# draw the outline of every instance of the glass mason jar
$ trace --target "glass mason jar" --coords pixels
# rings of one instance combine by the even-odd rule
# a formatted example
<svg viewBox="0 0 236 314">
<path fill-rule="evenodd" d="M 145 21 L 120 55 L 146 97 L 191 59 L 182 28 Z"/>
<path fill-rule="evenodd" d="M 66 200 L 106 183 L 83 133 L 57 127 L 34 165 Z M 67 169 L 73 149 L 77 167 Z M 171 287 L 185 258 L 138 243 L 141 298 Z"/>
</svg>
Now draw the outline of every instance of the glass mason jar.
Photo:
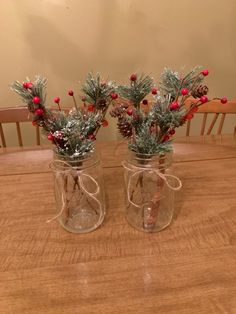
<svg viewBox="0 0 236 314">
<path fill-rule="evenodd" d="M 171 222 L 174 210 L 174 191 L 180 189 L 182 185 L 180 180 L 176 177 L 169 174 L 172 161 L 172 153 L 167 153 L 164 155 L 150 155 L 140 154 L 130 151 L 127 158 L 123 163 L 124 171 L 126 202 L 126 218 L 130 225 L 131 225 L 137 229 L 147 232 L 156 232 L 161 230 L 168 226 Z"/>
<path fill-rule="evenodd" d="M 97 155 L 95 153 L 91 153 L 87 158 L 75 160 L 68 160 L 63 156 L 56 154 L 54 156 L 54 160 L 51 164 L 51 167 L 54 173 L 54 190 L 57 214 L 57 218 L 60 223 L 67 231 L 75 233 L 86 233 L 94 230 L 100 226 L 103 221 L 105 214 L 104 192 L 100 162 Z"/>
</svg>

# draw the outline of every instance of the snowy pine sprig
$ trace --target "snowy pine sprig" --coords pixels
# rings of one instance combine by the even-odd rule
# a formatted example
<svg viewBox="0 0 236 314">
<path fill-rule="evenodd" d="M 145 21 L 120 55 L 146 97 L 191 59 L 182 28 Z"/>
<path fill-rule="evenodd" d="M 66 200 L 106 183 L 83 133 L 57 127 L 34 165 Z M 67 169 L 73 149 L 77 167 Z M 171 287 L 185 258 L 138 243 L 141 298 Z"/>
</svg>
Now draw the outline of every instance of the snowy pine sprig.
<svg viewBox="0 0 236 314">
<path fill-rule="evenodd" d="M 160 80 L 159 86 L 160 92 L 164 95 L 170 95 L 172 99 L 173 100 L 180 96 L 181 89 L 187 89 L 191 94 L 191 91 L 203 81 L 204 77 L 200 70 L 202 68 L 198 66 L 196 66 L 188 73 L 184 76 L 179 74 L 179 73 L 168 68 L 164 68 L 164 70 L 161 75 Z"/>
<path fill-rule="evenodd" d="M 55 146 L 55 151 L 59 154 L 67 158 L 72 159 L 84 158 L 89 153 L 93 151 L 93 143 L 96 138 L 95 135 L 102 124 L 104 119 L 104 112 L 101 110 L 94 111 L 88 106 L 77 107 L 73 91 L 69 91 L 68 95 L 73 96 L 75 108 L 69 111 L 69 109 L 62 110 L 60 104 L 60 97 L 55 97 L 54 102 L 58 105 L 58 109 L 47 108 L 45 104 L 46 102 L 46 95 L 47 79 L 41 76 L 37 76 L 33 82 L 28 79 L 24 82 L 15 81 L 11 86 L 11 90 L 18 94 L 22 100 L 27 106 L 30 113 L 31 113 L 34 126 L 42 127 L 42 131 Z"/>
<path fill-rule="evenodd" d="M 107 109 L 112 100 L 116 99 L 118 96 L 115 92 L 116 88 L 115 84 L 111 81 L 106 81 L 102 79 L 99 73 L 95 75 L 91 73 L 89 73 L 86 78 L 85 82 L 82 87 L 83 97 L 82 97 L 84 102 L 87 102 L 93 105 L 95 110 L 101 110 L 103 111 Z"/>
<path fill-rule="evenodd" d="M 132 103 L 135 108 L 139 107 L 141 102 L 150 92 L 153 85 L 153 81 L 151 77 L 148 75 L 140 74 L 142 75 L 133 74 L 130 76 L 130 80 L 128 85 L 122 85 L 118 86 L 118 92 L 121 97 L 127 100 L 131 103 Z"/>
<path fill-rule="evenodd" d="M 209 73 L 208 69 L 201 70 L 201 67 L 195 67 L 185 75 L 180 75 L 179 73 L 166 67 L 160 77 L 159 90 L 153 87 L 152 79 L 148 76 L 133 74 L 130 77 L 130 86 L 122 85 L 118 87 L 119 92 L 124 101 L 115 106 L 111 112 L 111 116 L 117 118 L 117 126 L 121 134 L 125 138 L 129 138 L 129 148 L 137 153 L 146 154 L 162 154 L 172 150 L 172 138 L 175 133 L 177 128 L 183 125 L 188 121 L 192 119 L 200 106 L 210 101 L 207 96 L 208 91 L 208 87 L 202 84 L 204 79 Z M 146 97 L 151 92 L 154 101 L 150 102 Z M 227 98 L 224 97 L 220 99 L 222 104 L 227 103 Z M 187 99 L 190 104 L 186 106 Z"/>
</svg>

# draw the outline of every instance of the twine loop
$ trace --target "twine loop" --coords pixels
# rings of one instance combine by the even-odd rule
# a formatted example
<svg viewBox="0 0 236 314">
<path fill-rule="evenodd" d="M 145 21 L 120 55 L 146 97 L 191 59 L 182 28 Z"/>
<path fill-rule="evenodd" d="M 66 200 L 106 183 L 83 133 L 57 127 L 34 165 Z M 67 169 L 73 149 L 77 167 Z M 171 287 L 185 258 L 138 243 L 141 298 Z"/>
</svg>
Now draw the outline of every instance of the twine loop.
<svg viewBox="0 0 236 314">
<path fill-rule="evenodd" d="M 164 182 L 171 190 L 176 191 L 181 189 L 182 185 L 182 184 L 181 180 L 177 177 L 173 175 L 167 174 L 160 172 L 160 170 L 152 167 L 137 167 L 133 165 L 130 167 L 125 164 L 128 162 L 123 162 L 122 165 L 124 168 L 125 169 L 129 171 L 132 171 L 133 173 L 129 178 L 127 188 L 127 196 L 129 203 L 130 203 L 136 207 L 140 208 L 140 205 L 137 204 L 132 201 L 130 196 L 131 192 L 130 194 L 131 183 L 132 179 L 141 174 L 148 173 L 153 173 L 158 177 L 165 181 Z M 172 185 L 171 184 L 168 180 L 170 178 L 171 178 L 175 180 L 176 184 Z"/>
<path fill-rule="evenodd" d="M 101 213 L 102 205 L 101 203 L 96 196 L 100 193 L 100 189 L 99 185 L 95 179 L 90 175 L 86 173 L 85 174 L 85 170 L 82 170 L 78 167 L 74 167 L 68 163 L 64 161 L 60 160 L 55 160 L 50 163 L 50 167 L 55 173 L 56 171 L 56 181 L 62 172 L 63 174 L 67 175 L 70 174 L 72 175 L 74 180 L 78 180 L 79 187 L 80 187 L 84 194 L 91 198 L 98 204 L 99 208 L 99 212 Z M 60 211 L 57 215 L 46 221 L 48 223 L 54 220 L 62 215 L 67 205 L 67 201 L 66 192 L 63 188 L 62 197 L 61 195 L 62 203 L 62 207 Z M 85 178 L 90 180 L 95 186 L 95 190 L 94 192 L 88 191 L 84 184 L 84 180 Z M 57 167 L 59 164 L 59 170 Z"/>
</svg>

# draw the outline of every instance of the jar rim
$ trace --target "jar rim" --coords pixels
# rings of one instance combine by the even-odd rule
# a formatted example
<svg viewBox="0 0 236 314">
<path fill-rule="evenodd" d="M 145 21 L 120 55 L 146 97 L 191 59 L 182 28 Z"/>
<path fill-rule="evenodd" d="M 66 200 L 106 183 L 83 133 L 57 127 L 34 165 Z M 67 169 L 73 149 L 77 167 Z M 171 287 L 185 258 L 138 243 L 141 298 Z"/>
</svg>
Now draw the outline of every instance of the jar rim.
<svg viewBox="0 0 236 314">
<path fill-rule="evenodd" d="M 75 158 L 61 154 L 56 151 L 56 148 L 53 148 L 53 151 L 54 155 L 58 157 L 58 159 L 73 162 L 85 161 L 91 159 L 92 157 L 96 157 L 98 156 L 97 152 L 93 150 L 93 151 L 88 152 L 84 157 L 79 157 Z"/>
<path fill-rule="evenodd" d="M 95 166 L 99 164 L 99 160 L 98 155 L 96 152 L 90 152 L 85 158 L 71 159 L 66 156 L 59 154 L 58 153 L 54 151 L 55 156 L 54 160 L 50 163 L 50 168 L 54 171 L 64 171 L 70 169 L 81 170 L 90 168 Z M 85 166 L 84 163 L 88 163 Z"/>
<path fill-rule="evenodd" d="M 147 162 L 154 163 L 158 163 L 158 167 L 165 168 L 171 165 L 172 161 L 173 154 L 172 152 L 168 152 L 165 154 L 144 154 L 138 153 L 134 151 L 129 150 L 128 153 L 128 155 L 126 161 L 129 163 L 138 164 L 138 165 L 142 164 L 142 166 L 146 167 L 150 167 L 150 163 L 148 166 L 147 163 Z"/>
<path fill-rule="evenodd" d="M 160 153 L 152 154 L 140 153 L 132 150 L 128 150 L 128 152 L 129 154 L 135 156 L 135 154 L 138 158 L 139 156 L 142 157 L 142 155 L 145 159 L 147 157 L 148 159 L 148 157 L 152 158 L 153 157 L 157 157 L 161 159 L 162 158 L 171 157 L 173 156 L 173 152 L 171 151 L 172 152 Z"/>
</svg>

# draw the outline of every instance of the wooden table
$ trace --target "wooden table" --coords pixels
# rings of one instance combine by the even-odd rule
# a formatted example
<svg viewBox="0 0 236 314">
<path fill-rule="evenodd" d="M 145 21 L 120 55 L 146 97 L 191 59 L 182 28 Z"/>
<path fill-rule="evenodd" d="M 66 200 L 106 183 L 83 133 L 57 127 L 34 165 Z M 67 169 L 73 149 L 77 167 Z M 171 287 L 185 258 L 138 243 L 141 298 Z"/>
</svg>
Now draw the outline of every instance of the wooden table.
<svg viewBox="0 0 236 314">
<path fill-rule="evenodd" d="M 236 313 L 236 145 L 221 146 L 184 143 L 175 143 L 175 162 L 173 166 L 174 173 L 181 178 L 184 187 L 176 195 L 174 220 L 166 230 L 153 234 L 147 234 L 136 230 L 127 224 L 124 215 L 123 172 L 120 162 L 124 158 L 125 150 L 123 144 L 109 143 L 100 144 L 106 188 L 107 215 L 102 226 L 94 232 L 87 234 L 72 234 L 67 232 L 55 221 L 48 224 L 44 222 L 54 215 L 53 178 L 48 166 L 52 155 L 50 150 L 12 152 L 0 154 L 0 313 L 8 314 L 61 313 L 99 313 L 162 313 L 180 314 L 211 313 Z"/>
</svg>

